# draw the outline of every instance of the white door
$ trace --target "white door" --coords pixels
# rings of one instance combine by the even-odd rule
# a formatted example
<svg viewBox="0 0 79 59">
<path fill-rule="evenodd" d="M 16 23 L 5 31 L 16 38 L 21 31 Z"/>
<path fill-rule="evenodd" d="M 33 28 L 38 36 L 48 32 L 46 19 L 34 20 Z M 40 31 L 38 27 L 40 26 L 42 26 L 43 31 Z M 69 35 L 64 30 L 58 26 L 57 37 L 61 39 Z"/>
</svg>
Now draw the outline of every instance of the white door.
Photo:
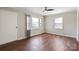
<svg viewBox="0 0 79 59">
<path fill-rule="evenodd" d="M 4 44 L 12 41 L 17 40 L 17 28 L 16 30 L 17 22 L 17 13 L 3 10 L 0 10 L 0 44 Z"/>
</svg>

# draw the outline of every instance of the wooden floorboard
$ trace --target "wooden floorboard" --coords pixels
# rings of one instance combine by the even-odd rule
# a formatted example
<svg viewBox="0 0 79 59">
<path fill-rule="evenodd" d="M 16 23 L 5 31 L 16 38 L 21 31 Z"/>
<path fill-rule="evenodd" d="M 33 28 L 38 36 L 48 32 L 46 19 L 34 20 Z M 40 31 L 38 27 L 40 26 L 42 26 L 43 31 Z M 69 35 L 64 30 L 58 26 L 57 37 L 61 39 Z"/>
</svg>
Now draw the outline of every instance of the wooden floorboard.
<svg viewBox="0 0 79 59">
<path fill-rule="evenodd" d="M 22 40 L 16 41 L 2 45 L 0 45 L 0 51 L 78 51 L 79 49 L 79 47 L 78 49 L 79 45 L 76 39 L 74 38 L 67 37 L 63 36 L 56 35 L 45 33 L 43 34 L 32 37 L 28 39 L 24 39 Z"/>
</svg>

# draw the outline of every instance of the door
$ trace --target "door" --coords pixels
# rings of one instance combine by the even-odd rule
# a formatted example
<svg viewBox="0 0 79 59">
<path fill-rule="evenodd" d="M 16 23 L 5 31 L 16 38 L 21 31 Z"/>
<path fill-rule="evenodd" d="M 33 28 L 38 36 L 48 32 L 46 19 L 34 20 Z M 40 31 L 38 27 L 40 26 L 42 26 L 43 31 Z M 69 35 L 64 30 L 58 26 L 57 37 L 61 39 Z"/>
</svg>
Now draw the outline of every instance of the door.
<svg viewBox="0 0 79 59">
<path fill-rule="evenodd" d="M 17 27 L 16 29 L 17 23 L 17 13 L 3 10 L 0 10 L 0 44 L 4 44 L 12 41 L 17 40 Z"/>
</svg>

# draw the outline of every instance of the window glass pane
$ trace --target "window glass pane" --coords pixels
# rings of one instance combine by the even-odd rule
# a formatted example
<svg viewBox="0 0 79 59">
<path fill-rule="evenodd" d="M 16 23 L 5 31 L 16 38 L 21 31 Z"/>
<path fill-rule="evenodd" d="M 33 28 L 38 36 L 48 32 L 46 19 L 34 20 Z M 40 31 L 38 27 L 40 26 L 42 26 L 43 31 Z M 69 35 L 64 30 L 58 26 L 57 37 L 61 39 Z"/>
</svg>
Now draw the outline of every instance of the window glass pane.
<svg viewBox="0 0 79 59">
<path fill-rule="evenodd" d="M 40 23 L 42 23 L 42 19 L 40 19 Z"/>
<path fill-rule="evenodd" d="M 56 18 L 55 21 L 55 23 L 63 23 L 63 18 Z"/>
<path fill-rule="evenodd" d="M 40 19 L 40 26 L 42 26 L 42 19 Z"/>
<path fill-rule="evenodd" d="M 55 29 L 62 29 L 63 27 L 64 26 L 60 23 L 56 24 L 55 25 Z"/>
<path fill-rule="evenodd" d="M 55 21 L 55 29 L 63 29 L 63 18 L 62 17 L 60 18 L 56 18 Z"/>
<path fill-rule="evenodd" d="M 39 22 L 38 18 L 32 18 L 32 23 L 35 24 L 33 23 L 38 23 Z"/>
<path fill-rule="evenodd" d="M 30 28 L 30 18 L 31 17 L 27 16 L 27 30 L 31 29 Z"/>
<path fill-rule="evenodd" d="M 39 18 L 32 18 L 32 27 L 30 28 L 35 29 L 39 28 Z"/>
</svg>

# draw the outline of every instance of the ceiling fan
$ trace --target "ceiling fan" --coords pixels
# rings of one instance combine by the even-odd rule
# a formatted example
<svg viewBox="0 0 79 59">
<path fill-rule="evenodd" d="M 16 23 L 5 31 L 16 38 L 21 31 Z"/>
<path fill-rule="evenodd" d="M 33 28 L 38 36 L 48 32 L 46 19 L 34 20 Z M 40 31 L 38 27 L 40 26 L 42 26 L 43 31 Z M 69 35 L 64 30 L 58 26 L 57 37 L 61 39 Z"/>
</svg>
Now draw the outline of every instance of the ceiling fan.
<svg viewBox="0 0 79 59">
<path fill-rule="evenodd" d="M 55 9 L 50 9 L 46 7 L 44 7 L 44 11 L 42 12 L 53 11 Z"/>
</svg>

